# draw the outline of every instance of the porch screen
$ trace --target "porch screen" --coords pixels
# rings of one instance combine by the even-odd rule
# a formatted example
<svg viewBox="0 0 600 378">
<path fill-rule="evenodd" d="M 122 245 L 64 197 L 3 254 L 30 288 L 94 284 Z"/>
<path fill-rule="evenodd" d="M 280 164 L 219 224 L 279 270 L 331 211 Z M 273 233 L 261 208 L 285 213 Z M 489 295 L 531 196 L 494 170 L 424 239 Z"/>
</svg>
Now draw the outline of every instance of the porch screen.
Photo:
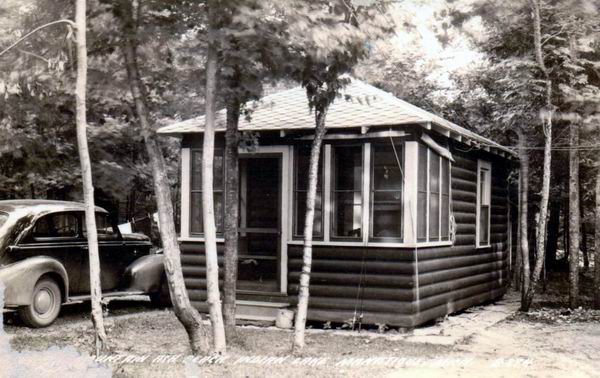
<svg viewBox="0 0 600 378">
<path fill-rule="evenodd" d="M 332 237 L 350 239 L 360 239 L 362 235 L 362 162 L 363 158 L 362 151 L 362 146 L 338 146 L 333 149 L 333 160 L 334 172 L 332 194 L 333 208 L 332 221 Z"/>
<path fill-rule="evenodd" d="M 306 200 L 308 188 L 308 176 L 311 146 L 300 146 L 295 149 L 295 154 L 294 159 L 295 163 L 294 192 L 294 237 L 302 237 L 304 233 L 306 210 Z M 313 226 L 313 238 L 323 238 L 322 183 L 322 177 L 323 169 L 324 155 L 321 151 L 319 162 L 319 169 L 315 205 L 315 210 Z"/>
<path fill-rule="evenodd" d="M 202 150 L 191 150 L 191 179 L 190 202 L 190 232 L 193 234 L 203 234 L 202 197 Z M 217 229 L 217 233 L 222 233 L 223 227 L 223 195 L 224 185 L 223 174 L 224 170 L 223 161 L 223 149 L 215 149 L 215 153 L 213 163 L 213 187 L 215 219 Z"/>
<path fill-rule="evenodd" d="M 424 145 L 420 144 L 418 156 L 418 183 L 417 212 L 417 241 L 422 242 L 426 242 L 449 241 L 450 196 L 450 163 L 448 159 L 441 156 Z"/>
<path fill-rule="evenodd" d="M 403 155 L 401 146 L 395 146 L 395 150 L 389 143 L 385 144 L 373 144 L 371 149 L 372 153 L 371 162 L 372 162 L 370 204 L 372 223 L 371 221 L 370 239 L 381 240 L 400 241 L 402 236 L 402 175 L 401 168 L 403 163 L 402 158 Z"/>
</svg>

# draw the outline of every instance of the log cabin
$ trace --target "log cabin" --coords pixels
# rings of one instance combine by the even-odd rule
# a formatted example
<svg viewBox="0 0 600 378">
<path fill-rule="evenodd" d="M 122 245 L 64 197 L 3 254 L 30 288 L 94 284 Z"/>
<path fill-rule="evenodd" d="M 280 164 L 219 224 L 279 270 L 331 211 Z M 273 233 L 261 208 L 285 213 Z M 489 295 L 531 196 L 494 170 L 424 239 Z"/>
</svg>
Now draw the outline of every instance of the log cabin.
<svg viewBox="0 0 600 378">
<path fill-rule="evenodd" d="M 512 246 L 515 208 L 510 206 L 509 173 L 518 164 L 514 151 L 363 82 L 353 78 L 329 109 L 326 124 L 327 130 L 321 154 L 313 240 L 313 254 L 308 320 L 412 327 L 472 306 L 500 298 L 507 288 Z M 280 309 L 295 309 L 302 263 L 304 221 L 309 153 L 314 131 L 314 113 L 309 110 L 304 88 L 298 87 L 269 95 L 245 106 L 252 111 L 240 119 L 239 130 L 258 144 L 239 147 L 240 163 L 239 269 L 237 298 L 238 317 L 247 319 L 272 320 Z M 193 306 L 206 311 L 206 289 L 201 193 L 201 152 L 204 117 L 202 116 L 162 127 L 158 134 L 181 137 L 181 221 L 180 240 L 184 278 Z M 226 111 L 217 112 L 216 144 L 214 162 L 214 193 L 218 240 L 219 263 L 222 270 L 224 189 L 223 149 Z"/>
</svg>

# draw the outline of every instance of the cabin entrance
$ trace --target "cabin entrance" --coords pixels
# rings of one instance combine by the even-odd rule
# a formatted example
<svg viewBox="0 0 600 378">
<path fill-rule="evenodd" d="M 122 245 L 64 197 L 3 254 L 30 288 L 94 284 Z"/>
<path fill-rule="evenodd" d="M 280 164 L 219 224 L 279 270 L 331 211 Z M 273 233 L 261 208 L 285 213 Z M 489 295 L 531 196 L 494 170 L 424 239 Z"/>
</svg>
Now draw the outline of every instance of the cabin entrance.
<svg viewBox="0 0 600 378">
<path fill-rule="evenodd" d="M 281 170 L 282 160 L 281 155 L 267 154 L 257 154 L 240 157 L 240 207 L 238 280 L 237 287 L 239 291 L 246 291 L 272 293 L 280 291 L 281 222 Z"/>
</svg>

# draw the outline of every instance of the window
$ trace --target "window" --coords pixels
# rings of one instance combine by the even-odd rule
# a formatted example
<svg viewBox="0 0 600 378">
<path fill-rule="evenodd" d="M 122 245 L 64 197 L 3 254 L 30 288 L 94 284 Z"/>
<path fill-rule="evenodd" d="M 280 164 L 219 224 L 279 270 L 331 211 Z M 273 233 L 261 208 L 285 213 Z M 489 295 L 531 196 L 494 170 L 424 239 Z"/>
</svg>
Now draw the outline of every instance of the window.
<svg viewBox="0 0 600 378">
<path fill-rule="evenodd" d="M 477 195 L 477 225 L 476 246 L 481 247 L 490 246 L 490 213 L 491 209 L 490 205 L 491 199 L 491 163 L 478 160 Z"/>
<path fill-rule="evenodd" d="M 117 238 L 118 234 L 116 227 L 113 226 L 109 218 L 108 214 L 104 213 L 96 213 L 95 217 L 97 233 L 98 240 L 107 240 Z M 86 229 L 85 217 L 85 213 L 82 212 L 81 215 L 82 220 L 83 236 L 85 237 L 87 236 Z"/>
<path fill-rule="evenodd" d="M 77 237 L 79 233 L 78 217 L 72 213 L 58 213 L 47 215 L 38 220 L 33 230 L 33 237 L 38 238 L 56 237 L 71 238 Z"/>
<path fill-rule="evenodd" d="M 202 150 L 191 150 L 191 181 L 190 200 L 191 214 L 190 219 L 190 230 L 192 234 L 203 234 L 202 195 Z M 215 220 L 217 229 L 217 233 L 222 233 L 223 227 L 223 189 L 224 178 L 223 150 L 215 148 L 213 167 L 214 172 L 213 179 L 214 201 Z"/>
<path fill-rule="evenodd" d="M 362 163 L 363 157 L 362 150 L 362 146 L 338 146 L 333 149 L 333 165 L 332 198 L 333 209 L 332 218 L 332 237 L 348 239 L 362 239 L 362 191 L 363 167 Z"/>
<path fill-rule="evenodd" d="M 418 212 L 417 219 L 417 242 L 428 242 L 449 241 L 450 193 L 450 162 L 424 145 L 419 144 L 418 159 L 418 177 L 417 206 Z"/>
<path fill-rule="evenodd" d="M 308 187 L 308 176 L 311 146 L 300 146 L 295 149 L 295 155 L 294 159 L 295 163 L 294 192 L 294 212 L 295 216 L 294 223 L 294 237 L 301 238 L 304 234 L 306 207 L 306 202 Z M 319 167 L 316 196 L 315 205 L 315 210 L 313 226 L 313 238 L 323 238 L 323 202 L 322 177 L 323 171 L 324 153 L 320 154 Z"/>
<path fill-rule="evenodd" d="M 371 149 L 372 153 L 371 162 L 371 189 L 370 196 L 371 222 L 370 239 L 381 240 L 401 241 L 402 237 L 402 189 L 403 191 L 401 166 L 403 158 L 402 147 L 396 145 L 395 149 L 389 144 L 373 144 Z"/>
</svg>

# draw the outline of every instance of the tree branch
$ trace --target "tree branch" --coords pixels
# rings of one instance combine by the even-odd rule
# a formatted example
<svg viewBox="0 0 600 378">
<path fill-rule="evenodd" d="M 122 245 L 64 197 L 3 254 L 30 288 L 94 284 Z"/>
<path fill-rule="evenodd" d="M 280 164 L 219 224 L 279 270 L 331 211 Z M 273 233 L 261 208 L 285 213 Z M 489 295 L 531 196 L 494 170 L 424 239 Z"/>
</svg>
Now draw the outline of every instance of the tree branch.
<svg viewBox="0 0 600 378">
<path fill-rule="evenodd" d="M 43 61 L 46 63 L 49 63 L 49 60 L 40 55 L 30 52 L 20 49 L 17 50 L 20 52 L 20 53 L 34 57 Z"/>
<path fill-rule="evenodd" d="M 61 24 L 66 24 L 72 28 L 77 29 L 76 25 L 73 21 L 66 19 L 62 19 L 60 20 L 54 21 L 40 26 L 36 28 L 24 36 L 8 47 L 0 52 L 0 57 L 18 45 L 32 35 L 41 30 L 54 25 Z"/>
</svg>

